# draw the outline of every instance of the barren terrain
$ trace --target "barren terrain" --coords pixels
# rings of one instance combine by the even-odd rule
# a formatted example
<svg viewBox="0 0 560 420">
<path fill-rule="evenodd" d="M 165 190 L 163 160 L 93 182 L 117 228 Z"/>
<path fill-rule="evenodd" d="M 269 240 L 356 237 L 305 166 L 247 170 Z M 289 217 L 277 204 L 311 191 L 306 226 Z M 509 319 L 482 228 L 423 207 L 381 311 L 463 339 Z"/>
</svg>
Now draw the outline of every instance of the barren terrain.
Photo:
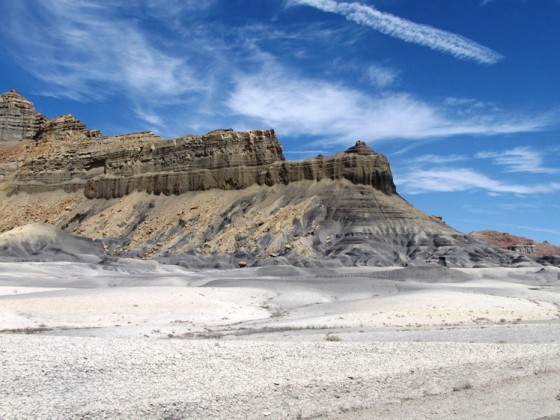
<svg viewBox="0 0 560 420">
<path fill-rule="evenodd" d="M 221 418 L 373 418 L 549 418 L 560 415 L 560 292 L 559 269 L 552 267 L 448 269 L 442 267 L 305 269 L 287 266 L 275 266 L 227 270 L 194 271 L 150 261 L 123 259 L 110 262 L 0 262 L 0 418 L 81 418 L 85 417 L 152 418 L 216 417 Z"/>
</svg>

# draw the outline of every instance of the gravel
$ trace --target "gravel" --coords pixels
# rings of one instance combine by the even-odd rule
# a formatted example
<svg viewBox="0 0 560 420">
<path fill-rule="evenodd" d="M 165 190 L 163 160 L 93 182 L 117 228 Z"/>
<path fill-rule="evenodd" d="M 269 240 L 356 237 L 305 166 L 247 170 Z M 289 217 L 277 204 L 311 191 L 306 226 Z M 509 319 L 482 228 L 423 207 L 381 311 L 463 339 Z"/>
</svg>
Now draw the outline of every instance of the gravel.
<svg viewBox="0 0 560 420">
<path fill-rule="evenodd" d="M 530 378 L 559 384 L 553 394 L 540 393 L 547 403 L 540 404 L 523 418 L 553 416 L 560 413 L 560 402 L 555 397 L 560 391 L 560 344 L 435 343 L 278 342 L 201 340 L 64 337 L 24 335 L 0 335 L 0 418 L 66 418 L 294 418 L 333 417 L 358 418 L 361 413 L 383 412 L 402 403 L 428 404 L 440 398 L 467 398 L 469 393 L 510 386 L 535 387 L 540 383 Z M 474 414 L 480 409 L 475 405 L 468 405 Z"/>
</svg>

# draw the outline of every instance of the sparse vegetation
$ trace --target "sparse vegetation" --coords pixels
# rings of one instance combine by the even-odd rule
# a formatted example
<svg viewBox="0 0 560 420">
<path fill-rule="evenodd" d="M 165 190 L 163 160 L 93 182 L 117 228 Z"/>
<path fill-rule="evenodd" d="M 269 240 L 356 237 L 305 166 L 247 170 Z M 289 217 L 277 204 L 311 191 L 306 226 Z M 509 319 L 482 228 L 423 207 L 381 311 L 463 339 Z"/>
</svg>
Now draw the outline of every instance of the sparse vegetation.
<svg viewBox="0 0 560 420">
<path fill-rule="evenodd" d="M 326 335 L 326 341 L 335 342 L 337 342 L 342 341 L 341 337 L 335 334 L 331 333 L 330 333 Z"/>
<path fill-rule="evenodd" d="M 271 314 L 271 318 L 277 318 L 282 317 L 285 313 L 285 311 L 284 311 L 279 308 L 276 308 Z"/>
<path fill-rule="evenodd" d="M 220 339 L 225 335 L 219 332 L 202 332 L 200 333 L 187 333 L 180 336 L 177 336 L 177 338 L 182 338 L 189 339 L 187 338 L 198 339 Z"/>
<path fill-rule="evenodd" d="M 42 326 L 38 326 L 40 327 L 32 327 L 22 328 L 8 329 L 0 330 L 0 334 L 34 334 L 52 330 L 53 329 L 48 327 Z"/>
<path fill-rule="evenodd" d="M 452 389 L 454 392 L 463 390 L 467 390 L 472 388 L 472 384 L 466 380 L 455 385 Z"/>
</svg>

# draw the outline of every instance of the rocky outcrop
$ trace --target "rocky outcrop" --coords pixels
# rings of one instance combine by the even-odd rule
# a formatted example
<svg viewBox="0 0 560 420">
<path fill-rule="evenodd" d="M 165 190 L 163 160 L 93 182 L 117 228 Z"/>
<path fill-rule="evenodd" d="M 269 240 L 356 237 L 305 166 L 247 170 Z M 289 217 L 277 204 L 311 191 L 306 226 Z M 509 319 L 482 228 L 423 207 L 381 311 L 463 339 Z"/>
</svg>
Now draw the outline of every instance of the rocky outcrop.
<svg viewBox="0 0 560 420">
<path fill-rule="evenodd" d="M 100 131 L 96 130 L 87 130 L 85 125 L 70 114 L 57 117 L 51 120 L 45 120 L 43 124 L 41 124 L 34 137 L 35 140 L 41 140 L 45 139 L 52 140 L 66 140 L 79 139 L 85 137 L 95 137 L 101 135 Z"/>
<path fill-rule="evenodd" d="M 120 171 L 114 171 L 115 162 L 107 162 L 105 174 L 89 181 L 85 189 L 85 195 L 90 198 L 117 198 L 135 191 L 144 191 L 158 195 L 181 194 L 188 191 L 202 191 L 215 188 L 226 190 L 237 190 L 246 188 L 252 185 L 269 186 L 284 184 L 306 180 L 319 181 L 323 179 L 346 179 L 356 184 L 371 185 L 388 194 L 396 193 L 387 161 L 383 156 L 373 153 L 366 157 L 348 152 L 325 158 L 319 158 L 296 162 L 285 162 L 280 147 L 272 131 L 254 131 L 229 134 L 230 139 L 220 141 L 221 147 L 216 147 L 209 142 L 205 136 L 199 139 L 193 139 L 187 144 L 175 144 L 172 148 L 173 157 L 182 156 L 196 144 L 203 144 L 206 151 L 200 157 L 195 153 L 189 153 L 189 157 L 179 164 L 177 161 L 166 164 L 158 164 L 158 169 L 135 167 L 136 173 L 123 174 L 122 165 L 118 164 Z M 151 159 L 150 166 L 155 162 Z"/>
<path fill-rule="evenodd" d="M 523 249 L 529 252 L 524 253 L 534 253 L 534 245 L 533 241 L 527 238 L 520 237 L 512 235 L 507 233 L 503 233 L 494 231 L 486 230 L 487 231 L 473 232 L 472 231 L 471 235 L 481 239 L 492 243 L 501 248 L 506 249 L 512 250 L 519 249 Z"/>
<path fill-rule="evenodd" d="M 84 126 L 69 116 L 50 121 L 40 133 L 40 139 L 57 140 L 55 143 L 37 145 L 31 153 L 31 158 L 24 162 L 17 172 L 9 193 L 27 192 L 36 193 L 60 189 L 69 192 L 83 189 L 86 198 L 118 198 L 136 191 L 143 191 L 153 194 L 176 195 L 191 191 L 202 191 L 216 188 L 224 190 L 239 190 L 253 185 L 270 186 L 306 180 L 319 181 L 323 179 L 338 180 L 346 179 L 355 184 L 370 185 L 389 195 L 396 193 L 389 166 L 385 157 L 374 152 L 363 143 L 358 142 L 356 146 L 334 156 L 291 162 L 285 161 L 282 150 L 273 130 L 260 130 L 237 132 L 230 129 L 214 131 L 202 136 L 187 136 L 172 140 L 163 140 L 150 132 L 114 137 L 91 136 Z"/>
<path fill-rule="evenodd" d="M 71 233 L 104 241 L 107 253 L 157 259 L 192 266 L 224 265 L 289 263 L 297 265 L 414 265 L 425 264 L 466 267 L 514 264 L 518 256 L 461 233 L 436 218 L 419 211 L 397 194 L 388 160 L 360 141 L 345 151 L 332 156 L 286 162 L 274 130 L 234 131 L 230 129 L 216 130 L 201 136 L 191 135 L 165 141 L 150 131 L 120 136 L 105 136 L 91 131 L 70 115 L 43 122 L 31 141 L 0 154 L 0 212 L 0 232 L 31 222 L 49 223 Z"/>
<path fill-rule="evenodd" d="M 74 130 L 73 134 L 82 133 L 78 138 L 74 135 L 67 139 L 56 130 L 57 141 L 44 141 L 29 151 L 29 156 L 15 174 L 10 193 L 28 192 L 35 193 L 61 189 L 68 192 L 82 190 L 88 198 L 112 198 L 121 197 L 135 191 L 145 191 L 156 194 L 180 194 L 187 191 L 207 190 L 212 188 L 237 189 L 248 187 L 258 181 L 266 182 L 266 168 L 270 165 L 284 160 L 280 146 L 273 132 L 261 130 L 244 132 L 216 131 L 203 136 L 187 136 L 172 140 L 164 140 L 150 132 L 110 137 L 97 136 L 92 138 L 87 132 Z"/>
<path fill-rule="evenodd" d="M 32 103 L 23 97 L 14 89 L 8 92 L 0 95 L 0 143 L 9 143 L 34 138 L 45 122 L 47 118 L 36 112 Z"/>
<path fill-rule="evenodd" d="M 485 231 L 473 232 L 470 235 L 504 249 L 510 250 L 530 256 L 542 258 L 542 257 L 555 255 L 560 257 L 560 247 L 546 242 L 542 242 L 540 243 L 528 238 L 513 235 L 508 233 L 489 230 L 485 230 Z"/>
</svg>

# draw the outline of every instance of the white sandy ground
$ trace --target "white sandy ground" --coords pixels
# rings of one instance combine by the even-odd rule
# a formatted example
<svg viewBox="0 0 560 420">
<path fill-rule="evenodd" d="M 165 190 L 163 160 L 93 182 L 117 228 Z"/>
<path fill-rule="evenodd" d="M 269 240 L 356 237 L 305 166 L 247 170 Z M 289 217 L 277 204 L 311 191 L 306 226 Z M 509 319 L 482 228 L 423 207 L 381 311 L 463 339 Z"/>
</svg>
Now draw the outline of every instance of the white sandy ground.
<svg viewBox="0 0 560 420">
<path fill-rule="evenodd" d="M 46 418 L 50 419 L 95 418 L 149 419 L 216 418 L 231 419 L 332 418 L 460 418 L 533 419 L 560 415 L 560 402 L 556 399 L 560 391 L 560 344 L 432 343 L 242 342 L 207 340 L 146 340 L 126 338 L 64 337 L 7 335 L 0 338 L 0 418 Z"/>
<path fill-rule="evenodd" d="M 385 280 L 370 277 L 381 269 L 365 268 L 308 271 L 294 268 L 273 268 L 193 272 L 180 267 L 123 259 L 113 264 L 60 263 L 0 263 L 0 386 L 0 418 L 183 418 L 187 417 L 242 418 L 288 418 L 324 416 L 350 418 L 536 418 L 560 415 L 560 306 L 560 270 L 552 267 L 508 269 L 503 268 L 459 270 L 470 277 L 460 281 L 450 273 L 450 278 Z"/>
<path fill-rule="evenodd" d="M 270 333 L 292 331 L 295 338 L 315 339 L 318 332 L 335 329 L 343 333 L 363 331 L 362 339 L 367 341 L 369 332 L 394 329 L 422 330 L 438 328 L 480 328 L 496 324 L 510 327 L 522 323 L 552 323 L 557 325 L 560 318 L 560 283 L 557 269 L 549 268 L 550 276 L 535 278 L 536 269 L 503 269 L 465 270 L 473 279 L 461 282 L 429 282 L 382 280 L 363 276 L 380 269 L 338 270 L 340 277 L 325 277 L 301 270 L 293 276 L 261 276 L 259 269 L 193 272 L 178 267 L 126 260 L 118 265 L 109 266 L 73 263 L 0 263 L 0 330 L 9 330 L 41 328 L 52 334 L 100 336 L 165 337 L 171 334 L 175 336 L 222 335 L 231 338 L 266 333 L 272 338 L 279 337 Z"/>
</svg>

